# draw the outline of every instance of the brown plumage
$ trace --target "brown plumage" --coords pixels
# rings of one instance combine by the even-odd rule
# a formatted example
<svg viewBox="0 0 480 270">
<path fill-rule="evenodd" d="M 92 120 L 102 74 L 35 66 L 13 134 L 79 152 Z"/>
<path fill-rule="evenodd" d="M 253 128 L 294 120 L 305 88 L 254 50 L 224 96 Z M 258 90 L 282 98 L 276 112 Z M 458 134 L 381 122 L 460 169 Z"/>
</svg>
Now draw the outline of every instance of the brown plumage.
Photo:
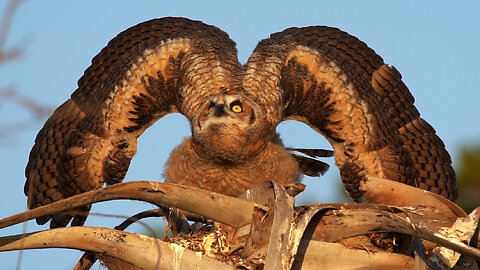
<svg viewBox="0 0 480 270">
<path fill-rule="evenodd" d="M 238 195 L 256 183 L 269 179 L 285 183 L 298 181 L 302 172 L 309 175 L 321 175 L 329 166 L 313 158 L 319 155 L 329 157 L 329 153 L 297 148 L 298 154 L 291 155 L 278 138 L 274 128 L 283 120 L 290 119 L 302 121 L 327 138 L 334 148 L 336 162 L 348 193 L 356 200 L 361 199 L 360 184 L 367 174 L 388 178 L 432 191 L 452 200 L 456 199 L 455 175 L 451 167 L 450 157 L 432 127 L 422 119 L 413 104 L 413 98 L 395 68 L 385 65 L 379 56 L 358 39 L 334 28 L 319 26 L 287 29 L 259 43 L 246 65 L 242 66 L 237 59 L 235 44 L 225 33 L 216 27 L 182 18 L 162 18 L 141 23 L 119 34 L 96 56 L 78 83 L 78 88 L 66 102 L 55 111 L 37 136 L 26 170 L 25 193 L 28 197 L 28 208 L 34 208 L 83 192 L 122 181 L 136 149 L 136 140 L 146 128 L 168 113 L 180 112 L 190 120 L 192 135 L 172 152 L 165 173 L 166 181 L 198 187 L 234 196 Z M 73 216 L 72 225 L 82 225 L 90 208 L 86 207 L 74 212 L 36 219 L 41 225 L 52 218 L 51 227 L 66 226 Z"/>
</svg>

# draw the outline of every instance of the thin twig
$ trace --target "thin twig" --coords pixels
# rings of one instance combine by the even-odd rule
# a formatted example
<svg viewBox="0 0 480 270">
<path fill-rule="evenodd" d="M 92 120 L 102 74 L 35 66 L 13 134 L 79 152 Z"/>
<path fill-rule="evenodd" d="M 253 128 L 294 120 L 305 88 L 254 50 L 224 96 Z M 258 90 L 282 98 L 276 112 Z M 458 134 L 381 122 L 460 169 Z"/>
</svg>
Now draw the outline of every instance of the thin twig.
<svg viewBox="0 0 480 270">
<path fill-rule="evenodd" d="M 8 100 L 26 109 L 30 112 L 33 113 L 35 118 L 44 118 L 49 116 L 53 113 L 54 109 L 53 107 L 43 104 L 27 96 L 20 94 L 13 90 L 8 88 L 3 88 L 5 89 L 0 89 L 0 99 Z"/>
<path fill-rule="evenodd" d="M 21 268 L 21 264 L 23 256 L 24 250 L 26 249 L 20 249 L 18 253 L 17 261 L 16 270 L 20 270 Z M 22 233 L 26 235 L 27 229 L 28 222 L 24 222 L 22 228 Z"/>
<path fill-rule="evenodd" d="M 0 63 L 5 62 L 12 59 L 16 57 L 20 54 L 21 50 L 17 48 L 7 51 L 4 48 L 8 34 L 10 30 L 11 23 L 14 15 L 17 8 L 21 2 L 21 0 L 10 0 L 7 4 L 2 16 L 0 24 Z"/>
</svg>

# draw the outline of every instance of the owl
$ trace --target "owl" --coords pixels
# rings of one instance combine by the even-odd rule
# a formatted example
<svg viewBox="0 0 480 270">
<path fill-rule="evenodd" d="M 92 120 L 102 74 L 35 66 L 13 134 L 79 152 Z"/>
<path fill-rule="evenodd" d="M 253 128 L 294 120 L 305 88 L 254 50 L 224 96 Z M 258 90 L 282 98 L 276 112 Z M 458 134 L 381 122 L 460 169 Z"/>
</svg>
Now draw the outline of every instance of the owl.
<svg viewBox="0 0 480 270">
<path fill-rule="evenodd" d="M 457 197 L 455 174 L 451 166 L 451 159 L 442 141 L 413 105 L 414 99 L 395 68 L 385 64 L 380 56 L 358 39 L 336 28 L 320 26 L 287 29 L 259 42 L 246 64 L 239 64 L 235 44 L 225 32 L 213 26 L 184 18 L 167 17 L 143 22 L 124 31 L 110 41 L 94 59 L 78 82 L 78 86 L 69 99 L 54 112 L 37 135 L 26 169 L 25 193 L 31 209 L 77 194 L 121 182 L 136 151 L 137 138 L 158 119 L 169 113 L 181 113 L 189 119 L 192 135 L 175 148 L 168 159 L 164 175 L 167 182 L 183 184 L 236 197 L 258 183 L 268 179 L 287 185 L 299 181 L 302 174 L 321 175 L 329 166 L 314 158 L 331 155 L 330 151 L 299 149 L 295 155 L 284 147 L 276 131 L 277 124 L 285 120 L 296 120 L 305 123 L 328 140 L 334 149 L 335 162 L 347 192 L 357 202 L 363 196 L 360 186 L 368 175 L 390 179 L 435 192 L 451 200 Z M 83 225 L 91 207 L 82 207 L 71 212 L 38 218 L 36 223 L 43 224 L 51 220 L 50 226 Z"/>
</svg>

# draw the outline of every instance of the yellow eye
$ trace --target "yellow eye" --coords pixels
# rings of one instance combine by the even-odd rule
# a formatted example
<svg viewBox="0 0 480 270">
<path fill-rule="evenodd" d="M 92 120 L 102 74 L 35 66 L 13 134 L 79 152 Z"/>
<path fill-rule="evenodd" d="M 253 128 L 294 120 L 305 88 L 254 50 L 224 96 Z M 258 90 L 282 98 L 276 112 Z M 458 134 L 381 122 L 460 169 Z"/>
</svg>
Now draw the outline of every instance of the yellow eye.
<svg viewBox="0 0 480 270">
<path fill-rule="evenodd" d="M 238 104 L 236 104 L 231 107 L 231 111 L 235 112 L 236 113 L 241 113 L 243 110 L 242 106 Z"/>
</svg>

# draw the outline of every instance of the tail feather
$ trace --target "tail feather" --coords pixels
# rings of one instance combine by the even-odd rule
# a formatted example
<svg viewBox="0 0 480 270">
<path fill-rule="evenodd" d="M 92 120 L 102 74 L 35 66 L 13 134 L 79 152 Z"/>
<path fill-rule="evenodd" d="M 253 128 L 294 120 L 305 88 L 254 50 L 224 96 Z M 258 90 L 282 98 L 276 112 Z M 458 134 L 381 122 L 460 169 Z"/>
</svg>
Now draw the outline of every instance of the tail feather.
<svg viewBox="0 0 480 270">
<path fill-rule="evenodd" d="M 314 149 L 296 148 L 287 148 L 288 151 L 294 151 L 299 152 L 308 156 L 313 157 L 332 157 L 334 156 L 334 152 L 333 150 L 319 149 Z"/>
<path fill-rule="evenodd" d="M 329 165 L 323 162 L 316 159 L 311 158 L 295 154 L 292 153 L 292 156 L 297 160 L 300 171 L 304 174 L 313 177 L 318 177 L 322 175 L 329 169 Z M 307 152 L 320 154 L 321 151 L 329 151 L 331 150 L 315 149 L 302 149 L 288 148 L 289 151 L 295 151 L 306 154 L 304 151 L 299 150 L 309 150 L 305 152 Z M 311 156 L 317 156 L 316 154 Z M 326 153 L 331 154 L 328 152 L 324 152 Z"/>
</svg>

